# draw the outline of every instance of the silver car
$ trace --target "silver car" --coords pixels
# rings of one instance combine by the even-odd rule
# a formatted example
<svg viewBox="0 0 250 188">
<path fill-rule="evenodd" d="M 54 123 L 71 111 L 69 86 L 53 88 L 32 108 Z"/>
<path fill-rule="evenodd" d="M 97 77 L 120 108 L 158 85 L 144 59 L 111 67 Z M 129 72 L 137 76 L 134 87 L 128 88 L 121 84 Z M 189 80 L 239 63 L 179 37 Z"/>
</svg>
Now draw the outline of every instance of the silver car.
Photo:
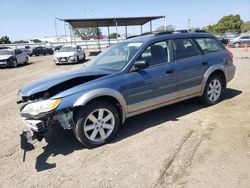
<svg viewBox="0 0 250 188">
<path fill-rule="evenodd" d="M 249 47 L 250 43 L 250 36 L 239 36 L 235 38 L 231 40 L 230 39 L 229 45 L 236 47 L 236 48 L 241 47 L 245 45 L 248 45 Z"/>
<path fill-rule="evenodd" d="M 26 53 L 19 49 L 2 49 L 4 50 L 0 50 L 0 67 L 11 67 L 15 68 L 16 67 L 20 64 L 27 64 L 29 61 L 29 59 Z"/>
</svg>

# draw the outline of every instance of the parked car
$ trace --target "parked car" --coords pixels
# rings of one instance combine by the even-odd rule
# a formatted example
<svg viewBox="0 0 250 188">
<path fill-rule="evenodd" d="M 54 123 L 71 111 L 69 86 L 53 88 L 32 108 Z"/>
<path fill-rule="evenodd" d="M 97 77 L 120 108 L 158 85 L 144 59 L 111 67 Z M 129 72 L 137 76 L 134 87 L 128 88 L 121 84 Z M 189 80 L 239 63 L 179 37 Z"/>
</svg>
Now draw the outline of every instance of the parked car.
<svg viewBox="0 0 250 188">
<path fill-rule="evenodd" d="M 4 46 L 0 46 L 0 50 L 5 49 L 10 49 L 10 47 Z"/>
<path fill-rule="evenodd" d="M 229 43 L 229 39 L 224 38 L 226 37 L 220 36 L 216 36 L 216 37 L 222 44 L 227 45 Z"/>
<path fill-rule="evenodd" d="M 55 47 L 54 50 L 55 51 L 59 51 L 60 49 L 63 45 L 59 45 Z"/>
<path fill-rule="evenodd" d="M 230 39 L 229 45 L 236 47 L 236 48 L 241 47 L 245 45 L 248 45 L 249 47 L 250 43 L 250 36 L 239 36 L 235 38 L 231 40 Z"/>
<path fill-rule="evenodd" d="M 71 45 L 68 45 L 61 47 L 59 51 L 55 53 L 54 58 L 53 60 L 56 65 L 64 63 L 76 63 L 85 60 L 85 54 L 84 49 L 79 46 Z"/>
<path fill-rule="evenodd" d="M 52 55 L 54 53 L 52 48 L 42 47 L 44 46 L 40 46 L 33 48 L 31 52 L 27 54 L 30 56 L 34 56 L 33 55 L 37 56 L 42 55 L 48 55 L 46 54 Z"/>
<path fill-rule="evenodd" d="M 29 59 L 26 53 L 19 49 L 4 49 L 0 50 L 0 67 L 11 67 L 15 68 L 16 67 L 20 64 L 27 64 L 29 61 Z"/>
<path fill-rule="evenodd" d="M 234 78 L 235 72 L 235 67 L 233 63 L 232 54 L 212 35 L 208 33 L 188 33 L 168 34 L 164 32 L 162 33 L 153 34 L 131 38 L 120 43 L 111 46 L 105 51 L 100 54 L 93 60 L 83 65 L 83 67 L 32 82 L 24 86 L 18 93 L 21 99 L 20 113 L 26 125 L 30 128 L 31 134 L 27 133 L 22 134 L 23 138 L 33 139 L 37 138 L 40 140 L 58 125 L 66 129 L 72 129 L 76 137 L 81 143 L 90 148 L 96 147 L 104 144 L 110 141 L 115 135 L 120 125 L 129 117 L 184 100 L 194 97 L 200 97 L 203 103 L 209 105 L 214 105 L 221 101 L 228 82 Z"/>
</svg>

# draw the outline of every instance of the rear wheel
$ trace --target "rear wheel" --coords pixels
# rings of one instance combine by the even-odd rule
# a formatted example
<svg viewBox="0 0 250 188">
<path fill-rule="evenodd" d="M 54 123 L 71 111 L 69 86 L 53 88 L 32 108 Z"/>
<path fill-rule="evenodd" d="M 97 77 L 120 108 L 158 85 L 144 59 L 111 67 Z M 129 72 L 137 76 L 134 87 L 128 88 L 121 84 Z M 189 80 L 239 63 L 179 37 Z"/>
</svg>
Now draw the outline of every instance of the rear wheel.
<svg viewBox="0 0 250 188">
<path fill-rule="evenodd" d="M 222 78 L 219 76 L 216 75 L 209 78 L 205 87 L 203 94 L 201 98 L 202 102 L 207 105 L 213 105 L 217 103 L 222 99 L 223 91 L 224 91 Z"/>
<path fill-rule="evenodd" d="M 115 135 L 118 129 L 120 122 L 119 116 L 117 108 L 113 105 L 107 102 L 103 101 L 99 101 L 90 104 L 78 110 L 76 114 L 76 125 L 73 131 L 77 139 L 83 144 L 89 148 L 92 148 L 100 146 L 109 142 Z"/>
<path fill-rule="evenodd" d="M 24 63 L 24 64 L 28 64 L 29 62 L 29 58 L 27 56 Z"/>
<path fill-rule="evenodd" d="M 237 42 L 233 44 L 235 48 L 239 48 L 240 47 L 240 43 L 238 42 Z"/>
</svg>

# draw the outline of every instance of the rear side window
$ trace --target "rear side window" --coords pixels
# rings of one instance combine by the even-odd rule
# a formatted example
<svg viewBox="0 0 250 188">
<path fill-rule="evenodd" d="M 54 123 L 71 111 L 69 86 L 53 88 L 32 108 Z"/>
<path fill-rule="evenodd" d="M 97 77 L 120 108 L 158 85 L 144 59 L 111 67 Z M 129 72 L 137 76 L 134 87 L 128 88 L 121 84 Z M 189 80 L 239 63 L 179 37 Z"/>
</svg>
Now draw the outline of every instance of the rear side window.
<svg viewBox="0 0 250 188">
<path fill-rule="evenodd" d="M 174 47 L 175 57 L 178 61 L 178 59 L 186 58 L 194 56 L 200 55 L 200 53 L 196 46 L 193 42 L 192 40 L 185 38 L 183 39 L 174 39 L 173 41 Z"/>
<path fill-rule="evenodd" d="M 223 50 L 222 46 L 213 38 L 196 38 L 195 40 L 198 44 L 202 50 L 205 54 L 219 51 Z"/>
</svg>

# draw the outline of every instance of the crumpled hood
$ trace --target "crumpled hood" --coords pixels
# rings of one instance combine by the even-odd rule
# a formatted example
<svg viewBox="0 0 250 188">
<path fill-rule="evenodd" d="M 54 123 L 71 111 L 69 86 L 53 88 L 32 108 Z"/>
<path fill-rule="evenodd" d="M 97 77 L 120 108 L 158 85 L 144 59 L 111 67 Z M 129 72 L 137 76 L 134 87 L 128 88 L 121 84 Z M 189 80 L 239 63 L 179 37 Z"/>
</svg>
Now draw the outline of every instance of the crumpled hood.
<svg viewBox="0 0 250 188">
<path fill-rule="evenodd" d="M 66 57 L 73 56 L 78 52 L 73 52 L 75 51 L 71 52 L 56 52 L 54 56 L 54 57 L 58 58 L 59 57 Z"/>
<path fill-rule="evenodd" d="M 27 97 L 38 93 L 47 91 L 52 88 L 56 91 L 61 90 L 66 90 L 75 86 L 78 85 L 82 84 L 95 79 L 106 75 L 111 73 L 111 72 L 103 70 L 87 68 L 88 67 L 82 67 L 80 68 L 67 71 L 51 76 L 47 77 L 43 79 L 33 81 L 24 86 L 19 92 L 18 94 L 23 97 Z"/>
<path fill-rule="evenodd" d="M 13 55 L 0 55 L 0 60 L 4 60 L 8 59 Z"/>
</svg>

